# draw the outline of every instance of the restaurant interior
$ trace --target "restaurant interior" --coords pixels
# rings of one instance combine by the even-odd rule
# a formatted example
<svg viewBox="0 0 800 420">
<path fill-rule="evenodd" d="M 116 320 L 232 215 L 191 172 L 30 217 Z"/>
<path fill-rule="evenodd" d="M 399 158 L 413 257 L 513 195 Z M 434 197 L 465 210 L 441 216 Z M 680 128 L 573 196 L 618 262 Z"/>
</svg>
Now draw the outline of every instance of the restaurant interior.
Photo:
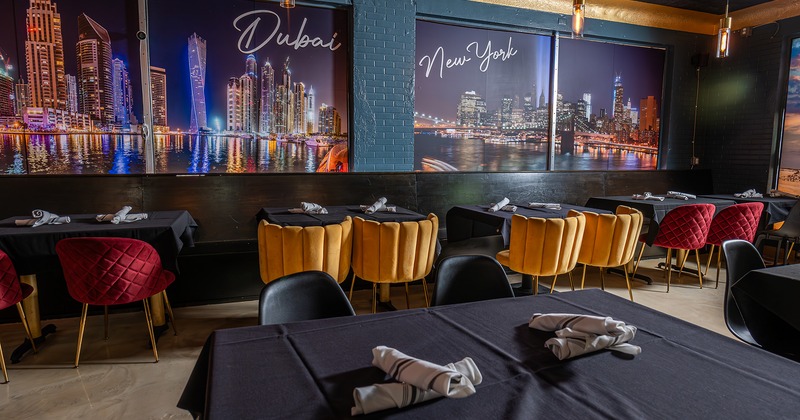
<svg viewBox="0 0 800 420">
<path fill-rule="evenodd" d="M 800 409 L 800 316 L 792 304 L 800 285 L 793 245 L 800 237 L 800 210 L 791 177 L 783 178 L 800 132 L 789 117 L 800 86 L 800 7 L 795 0 L 347 0 L 205 1 L 239 13 L 266 8 L 284 17 L 298 48 L 303 31 L 325 50 L 340 41 L 347 68 L 329 72 L 338 83 L 347 153 L 343 173 L 318 173 L 314 170 L 259 171 L 175 171 L 154 154 L 145 157 L 142 172 L 12 172 L 0 175 L 0 190 L 6 198 L 0 208 L 0 266 L 22 294 L 0 311 L 0 342 L 9 380 L 0 386 L 0 418 L 355 418 L 354 388 L 397 381 L 427 394 L 366 414 L 370 417 L 456 418 L 605 417 L 794 417 Z M 511 154 L 468 167 L 471 158 L 442 146 L 436 159 L 420 160 L 420 132 L 453 133 L 453 123 L 419 117 L 435 111 L 435 85 L 421 77 L 420 49 L 436 52 L 436 32 L 450 43 L 461 28 L 495 36 L 542 37 L 530 42 L 546 50 L 539 88 L 547 99 L 545 125 L 527 132 L 543 133 L 541 163 L 531 166 Z M 600 70 L 591 61 L 559 67 L 559 51 L 586 44 L 658 51 L 656 126 L 618 146 L 633 166 L 563 164 L 567 139 L 580 140 L 574 115 L 571 135 L 559 130 L 556 100 L 566 85 Z M 148 284 L 98 298 L 95 284 L 87 284 L 86 249 L 68 255 L 68 238 L 110 237 L 137 239 L 155 252 Z M 604 345 L 613 349 L 560 360 L 544 343 L 555 335 L 526 327 L 533 314 L 550 312 L 611 317 L 635 326 L 633 340 Z M 511 297 L 493 300 L 487 295 L 448 301 L 442 261 L 464 255 L 486 255 L 512 286 Z M 285 277 L 310 270 L 327 272 L 356 317 L 340 318 L 322 314 L 270 319 L 270 311 L 297 313 L 310 306 L 333 305 L 331 300 L 314 301 L 309 290 L 290 292 L 268 307 L 267 291 Z M 445 394 L 384 373 L 373 359 L 382 345 L 430 362 L 470 385 L 468 397 Z M 130 18 L 148 7 L 148 0 L 123 0 L 127 27 L 105 33 L 128 39 L 130 56 L 158 57 L 155 34 L 168 29 Z M 756 277 L 763 268 L 784 270 L 763 281 L 769 298 L 744 300 L 765 305 L 768 319 L 751 321 L 735 310 L 733 282 Z M 616 110 L 617 82 L 636 79 L 642 64 L 610 76 L 595 97 L 595 116 L 625 112 L 644 122 L 646 97 Z M 724 225 L 717 242 L 708 234 L 721 210 L 755 202 L 744 234 Z M 308 9 L 339 14 L 346 24 L 337 38 L 316 34 L 312 21 L 290 19 Z M 442 72 L 480 64 L 484 53 L 494 57 L 484 74 L 512 57 L 511 37 L 494 52 L 465 49 L 472 61 L 442 61 Z M 722 244 L 732 238 L 754 243 L 762 258 L 748 269 L 732 269 L 750 248 Z M 157 110 L 141 114 L 142 154 L 152 153 L 151 129 Z M 481 291 L 484 274 L 478 267 L 461 271 L 462 287 Z M 617 247 L 620 255 L 599 262 L 583 254 L 591 241 L 595 249 Z M 15 49 L 24 68 L 25 41 L 0 39 L 0 52 Z M 46 0 L 14 0 L 12 14 L 25 22 L 26 10 Z M 203 28 L 211 52 L 215 30 L 248 34 L 226 20 L 225 29 Z M 697 207 L 704 228 L 686 222 L 685 207 Z M 501 104 L 496 123 L 508 133 L 525 133 L 527 128 L 505 126 Z M 448 364 L 470 356 L 481 373 Z M 121 205 L 130 214 L 146 217 L 117 224 Z M 440 113 L 457 116 L 467 126 L 459 103 Z M 184 2 L 187 16 L 213 13 Z M 547 270 L 548 256 L 560 252 L 563 259 Z M 785 336 L 761 339 L 758 328 Z M 312 234 L 326 245 L 309 251 Z M 58 215 L 71 215 L 72 223 L 56 222 Z M 111 308 L 104 332 L 103 307 Z M 324 217 L 309 205 L 327 207 Z M 584 138 L 586 155 L 596 153 Z M 608 106 L 596 98 L 611 94 Z M 629 236 L 619 238 L 624 221 Z"/>
</svg>

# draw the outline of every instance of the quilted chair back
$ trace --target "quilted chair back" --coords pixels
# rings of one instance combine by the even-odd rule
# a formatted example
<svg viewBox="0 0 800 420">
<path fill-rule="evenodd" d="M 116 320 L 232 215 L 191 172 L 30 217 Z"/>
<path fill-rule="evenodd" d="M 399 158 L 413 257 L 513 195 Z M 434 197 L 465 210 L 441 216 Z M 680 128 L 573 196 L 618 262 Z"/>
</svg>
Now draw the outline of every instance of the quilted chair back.
<svg viewBox="0 0 800 420">
<path fill-rule="evenodd" d="M 720 246 L 724 242 L 728 240 L 737 239 L 745 240 L 749 242 L 753 242 L 758 226 L 760 218 L 764 208 L 764 204 L 759 202 L 752 202 L 733 205 L 722 209 L 712 220 L 707 239 L 705 244 Z"/>
<path fill-rule="evenodd" d="M 73 298 L 81 303 L 97 305 L 108 305 L 123 304 L 142 300 L 164 290 L 173 282 L 175 277 L 171 272 L 163 270 L 158 253 L 151 245 L 141 240 L 126 238 L 87 237 L 62 239 L 56 245 L 56 251 L 63 269 L 68 291 Z"/>
<path fill-rule="evenodd" d="M 32 289 L 27 285 L 21 286 L 18 280 L 18 277 L 10 257 L 0 249 L 0 309 L 4 309 L 14 305 L 20 302 L 31 293 Z M 22 287 L 26 287 L 25 291 Z"/>
<path fill-rule="evenodd" d="M 578 263 L 599 267 L 617 267 L 626 264 L 632 260 L 643 222 L 643 216 L 640 211 L 626 206 L 618 206 L 615 214 L 599 214 L 591 212 L 584 212 L 586 223 L 580 253 L 578 257 Z"/>
<path fill-rule="evenodd" d="M 659 224 L 658 231 L 653 243 L 656 246 L 675 249 L 694 250 L 704 246 L 715 210 L 715 206 L 711 204 L 692 204 L 677 207 L 668 212 L 664 218 Z"/>
<path fill-rule="evenodd" d="M 499 262 L 515 271 L 536 276 L 548 276 L 562 274 L 570 271 L 576 266 L 584 234 L 586 219 L 582 213 L 571 210 L 566 218 L 529 218 L 519 215 L 513 214 L 509 249 L 496 254 Z"/>
<path fill-rule="evenodd" d="M 258 228 L 259 260 L 261 279 L 265 283 L 287 275 L 305 271 L 322 271 L 327 273 L 340 283 L 344 281 L 349 272 L 352 252 L 353 226 L 352 220 L 348 215 L 341 223 L 323 226 L 300 227 L 296 226 L 282 226 L 262 221 Z"/>
<path fill-rule="evenodd" d="M 366 220 L 356 217 L 354 221 L 353 260 L 352 264 L 355 275 L 362 279 L 376 283 L 410 282 L 421 279 L 429 274 L 433 264 L 436 248 L 439 224 L 438 217 L 431 212 L 426 220 L 411 222 L 378 222 Z"/>
</svg>

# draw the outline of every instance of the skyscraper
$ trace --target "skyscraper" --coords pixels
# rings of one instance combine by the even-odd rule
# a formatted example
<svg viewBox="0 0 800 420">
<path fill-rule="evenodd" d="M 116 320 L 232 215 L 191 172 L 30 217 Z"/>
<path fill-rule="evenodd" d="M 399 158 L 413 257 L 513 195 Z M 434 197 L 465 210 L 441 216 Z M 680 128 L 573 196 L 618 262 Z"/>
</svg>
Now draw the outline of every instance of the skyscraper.
<svg viewBox="0 0 800 420">
<path fill-rule="evenodd" d="M 616 126 L 614 130 L 620 130 L 623 123 L 624 117 L 624 107 L 623 100 L 624 88 L 623 88 L 621 75 L 616 75 L 614 81 L 614 95 L 613 114 L 612 116 Z"/>
<path fill-rule="evenodd" d="M 226 89 L 227 106 L 226 107 L 226 131 L 242 131 L 242 93 L 241 78 L 231 77 L 228 82 Z"/>
<path fill-rule="evenodd" d="M 282 72 L 281 82 L 276 88 L 276 92 L 274 106 L 274 110 L 275 132 L 279 134 L 284 134 L 291 131 L 291 115 L 293 112 L 291 104 L 291 100 L 293 95 L 291 81 L 291 72 L 289 68 L 289 57 L 287 57 Z"/>
<path fill-rule="evenodd" d="M 649 96 L 640 100 L 639 117 L 639 124 L 640 130 L 651 130 L 658 131 L 658 121 L 659 117 L 658 113 L 657 104 L 654 96 Z"/>
<path fill-rule="evenodd" d="M 26 107 L 30 106 L 29 97 L 29 85 L 22 80 L 19 80 L 15 86 L 15 104 L 16 116 L 22 116 Z"/>
<path fill-rule="evenodd" d="M 461 97 L 457 110 L 457 121 L 458 125 L 468 127 L 476 127 L 482 125 L 482 115 L 484 115 L 486 111 L 485 101 L 474 91 L 466 91 Z"/>
<path fill-rule="evenodd" d="M 295 84 L 294 89 L 294 120 L 293 133 L 302 134 L 306 134 L 306 100 L 305 87 L 304 83 L 300 82 Z"/>
<path fill-rule="evenodd" d="M 154 127 L 159 127 L 166 130 L 168 126 L 167 105 L 167 82 L 165 69 L 160 67 L 150 66 L 150 80 L 151 88 L 152 110 L 153 114 L 152 119 L 152 123 Z"/>
<path fill-rule="evenodd" d="M 260 105 L 259 126 L 259 132 L 266 133 L 274 132 L 273 105 L 275 96 L 274 75 L 274 70 L 268 60 L 261 69 Z"/>
<path fill-rule="evenodd" d="M 310 86 L 308 91 L 306 95 L 306 127 L 307 125 L 306 132 L 309 133 L 313 133 L 317 132 L 316 115 L 315 99 L 315 95 L 314 91 L 313 86 Z"/>
<path fill-rule="evenodd" d="M 0 50 L 0 117 L 9 116 L 15 116 L 14 89 L 13 79 L 8 72 L 8 68 L 10 68 L 10 63 L 6 63 L 7 59 Z"/>
<path fill-rule="evenodd" d="M 257 68 L 257 62 L 254 55 L 253 54 L 249 54 L 246 58 L 246 70 L 245 74 L 255 77 L 259 76 L 258 75 Z"/>
<path fill-rule="evenodd" d="M 248 73 L 246 73 L 240 77 L 241 99 L 241 130 L 247 132 L 252 132 L 257 130 L 258 118 L 258 107 L 259 99 L 257 95 L 257 79 Z"/>
<path fill-rule="evenodd" d="M 585 103 L 585 117 L 587 121 L 591 119 L 592 109 L 592 97 L 591 93 L 585 92 L 587 93 L 583 93 L 583 100 Z"/>
<path fill-rule="evenodd" d="M 114 123 L 126 126 L 130 126 L 133 105 L 132 102 L 132 89 L 128 72 L 124 62 L 120 58 L 116 58 L 112 61 L 113 69 L 113 95 Z"/>
<path fill-rule="evenodd" d="M 194 32 L 188 39 L 188 53 L 189 73 L 191 89 L 191 114 L 190 131 L 195 132 L 208 127 L 205 93 L 206 63 L 206 41 L 200 37 Z"/>
<path fill-rule="evenodd" d="M 61 18 L 54 3 L 49 0 L 30 0 L 30 5 L 27 10 L 26 25 L 27 30 L 25 46 L 27 79 L 29 88 L 28 99 L 28 106 L 61 109 L 66 109 L 67 95 L 67 90 L 65 78 L 63 42 L 61 28 Z"/>
<path fill-rule="evenodd" d="M 113 123 L 114 117 L 113 81 L 111 64 L 112 56 L 110 38 L 107 30 L 85 14 L 81 14 L 78 18 L 78 41 L 76 45 L 78 69 L 79 112 L 87 114 L 92 118 L 104 123 Z"/>
<path fill-rule="evenodd" d="M 71 113 L 78 113 L 79 111 L 78 95 L 77 84 L 77 80 L 75 76 L 67 74 L 65 76 L 67 88 L 67 103 L 66 110 Z"/>
<path fill-rule="evenodd" d="M 326 105 L 324 102 L 320 107 L 319 112 L 319 132 L 325 134 L 337 135 L 341 134 L 341 118 L 335 107 Z"/>
</svg>

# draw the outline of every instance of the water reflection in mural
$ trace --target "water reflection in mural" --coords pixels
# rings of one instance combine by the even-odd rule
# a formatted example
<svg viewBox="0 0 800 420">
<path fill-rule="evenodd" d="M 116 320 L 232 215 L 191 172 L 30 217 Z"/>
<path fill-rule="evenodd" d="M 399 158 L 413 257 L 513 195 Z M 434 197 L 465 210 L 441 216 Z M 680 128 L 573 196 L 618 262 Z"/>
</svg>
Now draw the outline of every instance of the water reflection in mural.
<svg viewBox="0 0 800 420">
<path fill-rule="evenodd" d="M 303 172 L 327 171 L 329 162 L 335 167 L 338 161 L 341 170 L 342 158 L 335 150 L 327 160 L 326 156 L 336 147 L 311 145 L 304 142 L 281 141 L 235 137 L 186 135 L 155 135 L 155 164 L 157 173 L 226 173 Z M 23 140 L 23 134 L 1 134 L 0 139 L 0 169 L 3 174 L 128 174 L 145 172 L 144 144 L 141 136 L 122 134 L 72 134 L 68 135 L 48 134 L 26 134 L 27 142 Z M 346 151 L 344 161 L 346 165 Z"/>
</svg>

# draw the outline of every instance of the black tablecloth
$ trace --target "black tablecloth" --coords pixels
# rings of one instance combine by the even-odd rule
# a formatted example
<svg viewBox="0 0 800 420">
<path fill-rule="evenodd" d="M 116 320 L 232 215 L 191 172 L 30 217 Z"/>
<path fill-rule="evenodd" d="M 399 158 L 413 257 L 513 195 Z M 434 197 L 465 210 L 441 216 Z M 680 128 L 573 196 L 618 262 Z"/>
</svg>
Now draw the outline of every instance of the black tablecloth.
<svg viewBox="0 0 800 420">
<path fill-rule="evenodd" d="M 20 219 L 27 219 L 31 216 L 11 217 L 0 221 L 0 248 L 10 256 L 19 275 L 35 274 L 42 261 L 51 260 L 56 255 L 55 244 L 61 239 L 73 237 L 121 237 L 138 239 L 150 243 L 158 252 L 164 267 L 173 271 L 177 270 L 177 255 L 184 246 L 194 246 L 193 234 L 197 224 L 187 211 L 156 211 L 148 213 L 148 219 L 130 223 L 113 224 L 109 222 L 97 222 L 94 214 L 69 215 L 72 223 L 57 225 L 44 225 L 33 228 L 29 226 L 15 226 L 14 221 Z"/>
<path fill-rule="evenodd" d="M 731 286 L 731 292 L 736 299 L 743 299 L 753 303 L 770 312 L 795 329 L 794 336 L 800 335 L 800 263 L 791 265 L 777 266 L 754 270 L 749 272 Z"/>
<path fill-rule="evenodd" d="M 699 197 L 718 199 L 731 200 L 737 203 L 759 202 L 764 204 L 764 215 L 768 216 L 765 220 L 762 216 L 762 224 L 764 227 L 768 224 L 772 224 L 783 221 L 787 218 L 788 214 L 791 209 L 797 202 L 795 198 L 781 197 L 760 197 L 748 198 L 736 197 L 732 194 L 715 194 L 713 195 L 703 195 Z"/>
<path fill-rule="evenodd" d="M 628 196 L 609 196 L 607 197 L 591 197 L 586 204 L 587 207 L 594 207 L 614 211 L 618 205 L 623 205 L 637 209 L 643 213 L 643 216 L 650 219 L 650 223 L 648 229 L 647 244 L 652 245 L 658 230 L 658 225 L 667 213 L 671 210 L 682 205 L 697 204 L 714 204 L 717 212 L 726 207 L 736 204 L 733 200 L 714 198 L 699 196 L 695 199 L 685 200 L 667 198 L 663 201 L 651 200 L 635 200 Z"/>
<path fill-rule="evenodd" d="M 349 418 L 353 388 L 386 381 L 384 373 L 371 365 L 373 346 L 384 345 L 442 365 L 471 356 L 484 376 L 476 394 L 463 399 L 439 399 L 403 409 L 378 412 L 363 418 L 468 418 L 472 419 L 607 418 L 763 418 L 796 418 L 800 410 L 800 365 L 782 358 L 598 290 L 490 301 L 279 325 L 220 330 L 210 336 L 199 358 L 177 406 L 191 411 L 204 412 L 208 418 Z M 641 346 L 643 353 L 630 360 L 606 351 L 560 362 L 543 344 L 554 334 L 530 330 L 526 324 L 534 312 L 560 312 L 607 315 L 640 327 L 633 344 Z"/>
<path fill-rule="evenodd" d="M 352 205 L 348 206 L 323 206 L 327 209 L 328 214 L 313 215 L 289 213 L 288 207 L 272 208 L 263 208 L 256 214 L 257 221 L 266 220 L 271 223 L 286 226 L 315 226 L 332 224 L 341 222 L 346 216 L 357 217 L 367 220 L 371 220 L 379 222 L 394 222 L 413 221 L 424 220 L 426 216 L 404 208 L 396 206 L 396 212 L 376 212 L 372 214 L 367 214 L 362 211 L 358 205 Z"/>
<path fill-rule="evenodd" d="M 608 213 L 608 210 L 565 204 L 561 204 L 561 209 L 534 208 L 532 209 L 518 205 L 515 213 L 504 211 L 488 212 L 489 206 L 475 205 L 465 205 L 452 207 L 447 213 L 446 217 L 447 237 L 448 242 L 455 242 L 475 237 L 498 235 L 502 235 L 505 245 L 509 245 L 512 215 L 517 214 L 527 217 L 550 218 L 565 218 L 570 210 L 589 211 L 600 213 Z"/>
</svg>

